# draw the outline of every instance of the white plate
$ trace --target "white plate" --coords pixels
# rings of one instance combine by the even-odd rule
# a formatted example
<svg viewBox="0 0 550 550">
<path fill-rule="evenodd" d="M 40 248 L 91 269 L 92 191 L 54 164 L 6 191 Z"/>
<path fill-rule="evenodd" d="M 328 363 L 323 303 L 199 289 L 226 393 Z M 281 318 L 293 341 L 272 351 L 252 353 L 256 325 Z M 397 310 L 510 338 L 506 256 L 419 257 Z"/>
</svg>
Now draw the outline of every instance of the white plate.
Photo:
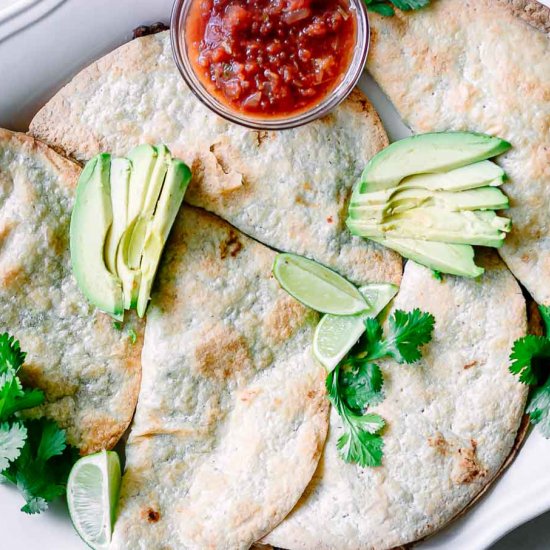
<svg viewBox="0 0 550 550">
<path fill-rule="evenodd" d="M 0 0 L 0 126 L 25 131 L 31 118 L 41 105 L 73 75 L 90 62 L 130 39 L 132 29 L 140 25 L 169 20 L 172 0 L 137 1 L 131 0 Z M 430 540 L 418 545 L 419 549 L 441 550 L 450 548 L 474 550 L 486 548 L 507 532 L 524 522 L 550 509 L 550 470 L 549 466 L 550 443 L 535 432 L 530 436 L 521 452 L 510 468 L 470 513 Z M 22 504 L 20 496 L 10 487 L 0 485 L 0 548 L 12 550 L 77 550 L 86 548 L 74 532 L 62 503 L 57 503 L 46 513 L 36 517 L 29 517 L 18 511 Z M 376 107 L 392 140 L 410 134 L 392 107 L 370 79 L 366 76 L 360 84 Z"/>
</svg>

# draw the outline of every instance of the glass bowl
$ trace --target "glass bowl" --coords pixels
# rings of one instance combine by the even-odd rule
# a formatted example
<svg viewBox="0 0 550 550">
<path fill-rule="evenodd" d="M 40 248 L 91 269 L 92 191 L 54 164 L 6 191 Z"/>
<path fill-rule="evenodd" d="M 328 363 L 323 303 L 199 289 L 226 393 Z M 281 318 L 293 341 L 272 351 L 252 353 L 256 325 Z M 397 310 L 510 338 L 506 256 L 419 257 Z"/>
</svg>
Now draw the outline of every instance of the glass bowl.
<svg viewBox="0 0 550 550">
<path fill-rule="evenodd" d="M 189 58 L 184 36 L 185 23 L 192 3 L 200 0 L 175 0 L 172 12 L 170 30 L 172 50 L 176 64 L 185 82 L 200 101 L 218 115 L 231 122 L 250 128 L 262 130 L 282 130 L 301 126 L 325 115 L 333 109 L 345 99 L 353 89 L 360 77 L 365 66 L 370 40 L 370 28 L 366 9 L 363 0 L 347 0 L 350 9 L 354 11 L 356 19 L 356 37 L 354 49 L 351 61 L 347 70 L 339 82 L 319 103 L 312 105 L 309 109 L 288 115 L 263 117 L 232 109 L 221 102 L 207 89 L 195 72 Z"/>
</svg>

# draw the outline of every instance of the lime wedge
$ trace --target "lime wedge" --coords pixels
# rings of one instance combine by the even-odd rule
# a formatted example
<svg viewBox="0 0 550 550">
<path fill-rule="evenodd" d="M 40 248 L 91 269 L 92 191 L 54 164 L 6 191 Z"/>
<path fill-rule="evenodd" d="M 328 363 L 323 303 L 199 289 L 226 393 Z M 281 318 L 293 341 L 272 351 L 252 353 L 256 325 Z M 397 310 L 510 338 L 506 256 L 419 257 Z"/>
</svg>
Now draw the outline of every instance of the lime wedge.
<svg viewBox="0 0 550 550">
<path fill-rule="evenodd" d="M 121 480 L 121 471 L 119 458 L 116 452 L 103 451 L 96 454 L 84 457 L 77 461 L 70 472 L 67 488 L 67 498 L 70 515 L 74 526 L 79 535 L 86 544 L 95 550 L 107 549 L 110 543 Z"/>
<path fill-rule="evenodd" d="M 334 271 L 306 258 L 292 254 L 282 253 L 277 255 L 273 267 L 273 274 L 283 289 L 303 304 L 319 312 L 337 315 L 352 315 L 369 309 L 369 305 L 356 287 Z"/>
<path fill-rule="evenodd" d="M 313 343 L 313 351 L 315 356 L 328 371 L 332 371 L 359 339 L 365 330 L 364 320 L 369 317 L 376 317 L 398 292 L 398 286 L 391 284 L 382 283 L 363 286 L 359 290 L 370 304 L 370 308 L 360 314 L 351 316 L 337 316 L 328 314 L 323 316 L 316 328 Z"/>
</svg>

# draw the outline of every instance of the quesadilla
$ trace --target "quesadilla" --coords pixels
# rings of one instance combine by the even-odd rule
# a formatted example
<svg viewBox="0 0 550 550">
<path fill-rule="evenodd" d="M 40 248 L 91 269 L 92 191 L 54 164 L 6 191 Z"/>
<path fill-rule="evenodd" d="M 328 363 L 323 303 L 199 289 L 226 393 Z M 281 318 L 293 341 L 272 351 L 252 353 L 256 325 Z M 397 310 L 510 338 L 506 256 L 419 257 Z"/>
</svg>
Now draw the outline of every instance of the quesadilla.
<svg viewBox="0 0 550 550">
<path fill-rule="evenodd" d="M 126 450 L 127 460 L 112 547 L 116 549 L 247 548 L 281 521 L 298 500 L 314 472 L 323 447 L 328 424 L 328 405 L 324 389 L 324 369 L 313 361 L 311 343 L 318 315 L 295 301 L 281 289 L 270 273 L 275 253 L 247 237 L 218 218 L 203 211 L 187 207 L 181 210 L 169 239 L 148 314 L 142 359 L 143 379 L 138 405 Z"/>
<path fill-rule="evenodd" d="M 86 160 L 102 150 L 122 155 L 139 143 L 166 143 L 173 153 L 192 167 L 193 177 L 185 201 L 217 214 L 248 235 L 274 248 L 307 256 L 337 271 L 356 284 L 371 282 L 399 282 L 402 270 L 400 257 L 396 253 L 376 244 L 350 235 L 344 224 L 347 205 L 352 187 L 368 160 L 389 143 L 377 114 L 360 91 L 355 91 L 345 102 L 324 118 L 302 127 L 282 132 L 253 131 L 229 123 L 211 112 L 197 100 L 184 83 L 173 62 L 168 32 L 134 40 L 109 54 L 80 73 L 37 114 L 30 126 L 30 133 L 80 160 Z"/>
<path fill-rule="evenodd" d="M 389 359 L 381 363 L 385 381 L 385 400 L 375 408 L 387 421 L 383 466 L 365 469 L 342 462 L 335 445 L 344 428 L 335 410 L 331 412 L 330 431 L 318 469 L 295 509 L 264 541 L 278 547 L 290 549 L 384 549 L 406 544 L 433 533 L 456 515 L 492 480 L 511 451 L 524 409 L 527 390 L 508 370 L 508 357 L 514 341 L 526 333 L 526 305 L 517 282 L 494 253 L 485 253 L 479 258 L 486 272 L 479 281 L 446 276 L 442 282 L 435 280 L 431 271 L 411 261 L 407 262 L 401 288 L 392 308 L 408 311 L 415 308 L 433 313 L 436 321 L 432 342 L 425 347 L 423 359 L 412 365 L 400 365 Z"/>
<path fill-rule="evenodd" d="M 33 410 L 33 415 L 53 418 L 66 430 L 68 442 L 78 447 L 83 454 L 114 446 L 129 425 L 136 404 L 140 380 L 140 356 L 142 340 L 140 326 L 129 323 L 117 330 L 111 318 L 94 310 L 80 292 L 71 273 L 69 246 L 69 222 L 80 168 L 34 139 L 21 134 L 0 130 L 0 332 L 8 331 L 18 339 L 27 356 L 20 375 L 23 381 L 44 391 L 47 403 Z"/>
<path fill-rule="evenodd" d="M 512 143 L 513 149 L 498 159 L 510 179 L 502 187 L 510 199 L 511 208 L 505 214 L 512 219 L 513 227 L 499 252 L 511 270 L 538 303 L 550 305 L 550 39 L 546 33 L 550 27 L 550 8 L 540 6 L 521 12 L 518 2 L 490 0 L 471 0 L 458 3 L 451 0 L 439 0 L 416 12 L 398 12 L 395 17 L 383 17 L 371 14 L 372 40 L 367 67 L 407 123 L 416 132 L 463 130 L 483 132 L 498 136 Z M 529 25 L 526 18 L 539 28 Z"/>
</svg>

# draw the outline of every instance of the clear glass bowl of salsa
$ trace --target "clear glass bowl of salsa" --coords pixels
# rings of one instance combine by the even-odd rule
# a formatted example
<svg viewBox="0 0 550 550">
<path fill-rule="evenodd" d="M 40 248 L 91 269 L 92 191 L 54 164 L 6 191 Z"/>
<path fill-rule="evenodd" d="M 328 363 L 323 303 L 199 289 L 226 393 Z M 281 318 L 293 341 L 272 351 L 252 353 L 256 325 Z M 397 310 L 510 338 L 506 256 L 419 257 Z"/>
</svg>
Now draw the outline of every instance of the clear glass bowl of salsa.
<svg viewBox="0 0 550 550">
<path fill-rule="evenodd" d="M 187 85 L 204 104 L 225 119 L 251 128 L 279 130 L 300 126 L 324 115 L 345 99 L 357 82 L 364 68 L 369 44 L 369 24 L 363 0 L 175 0 L 171 21 L 171 39 L 175 61 Z"/>
</svg>

